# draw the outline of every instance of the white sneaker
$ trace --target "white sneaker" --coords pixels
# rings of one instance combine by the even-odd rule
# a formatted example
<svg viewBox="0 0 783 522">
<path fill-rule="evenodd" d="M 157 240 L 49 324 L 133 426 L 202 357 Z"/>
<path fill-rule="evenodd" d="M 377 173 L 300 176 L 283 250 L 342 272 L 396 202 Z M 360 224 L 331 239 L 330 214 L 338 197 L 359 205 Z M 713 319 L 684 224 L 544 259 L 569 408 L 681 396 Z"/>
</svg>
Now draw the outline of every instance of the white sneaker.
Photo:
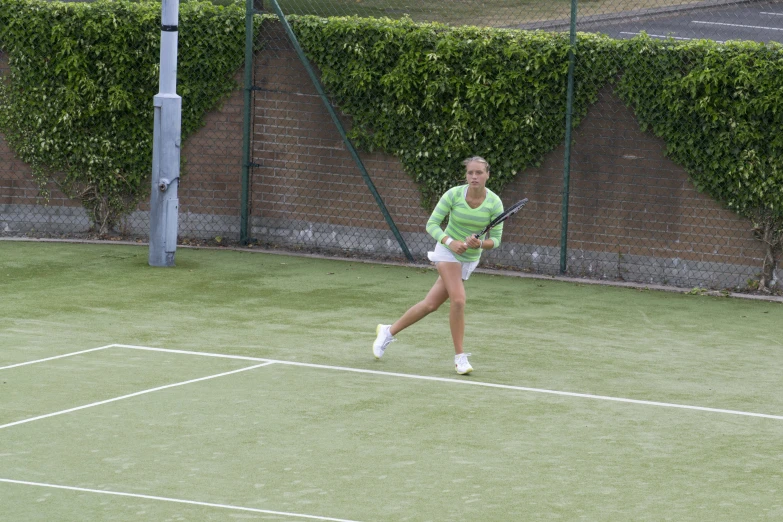
<svg viewBox="0 0 783 522">
<path fill-rule="evenodd" d="M 383 355 L 388 345 L 396 340 L 390 333 L 390 325 L 383 325 L 379 324 L 376 328 L 376 332 L 377 336 L 375 341 L 373 344 L 373 353 L 376 359 L 380 359 Z"/>
<path fill-rule="evenodd" d="M 456 372 L 461 375 L 469 374 L 473 369 L 467 358 L 470 354 L 463 353 L 455 355 L 455 364 Z"/>
</svg>

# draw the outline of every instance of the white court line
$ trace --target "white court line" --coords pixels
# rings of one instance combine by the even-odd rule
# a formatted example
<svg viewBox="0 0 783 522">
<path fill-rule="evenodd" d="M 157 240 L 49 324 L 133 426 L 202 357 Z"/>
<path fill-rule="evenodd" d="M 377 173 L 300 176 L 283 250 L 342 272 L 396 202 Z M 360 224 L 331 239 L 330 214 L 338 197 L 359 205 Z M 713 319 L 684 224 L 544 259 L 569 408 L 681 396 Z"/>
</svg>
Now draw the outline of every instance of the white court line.
<svg viewBox="0 0 783 522">
<path fill-rule="evenodd" d="M 135 498 L 168 502 L 241 511 L 299 518 L 314 520 L 333 522 L 358 522 L 352 520 L 285 512 L 221 504 L 178 499 L 156 496 L 103 490 L 66 486 L 53 484 L 33 482 L 0 478 L 0 482 L 13 484 L 51 488 L 80 492 L 101 494 Z"/>
<path fill-rule="evenodd" d="M 716 25 L 733 27 L 742 28 L 749 28 L 767 30 L 779 31 L 783 31 L 783 28 L 770 27 L 760 26 L 756 26 L 736 24 L 718 22 L 700 21 L 692 21 L 691 23 L 699 24 L 712 25 Z"/>
<path fill-rule="evenodd" d="M 115 346 L 116 345 L 108 345 L 106 346 L 89 349 L 60 355 L 16 364 L 0 367 L 0 370 L 4 370 L 48 361 L 77 355 L 95 351 L 102 350 Z"/>
<path fill-rule="evenodd" d="M 678 37 L 665 35 L 647 34 L 647 36 L 666 39 L 670 38 L 676 40 L 693 40 L 693 38 L 682 37 Z M 634 32 L 620 32 L 620 34 L 639 35 L 642 33 Z M 714 40 L 717 43 L 725 43 L 722 41 Z"/>
<path fill-rule="evenodd" d="M 783 16 L 783 13 L 771 12 L 760 12 L 760 14 L 765 15 L 779 16 Z"/>
<path fill-rule="evenodd" d="M 134 397 L 153 392 L 184 385 L 207 380 L 238 373 L 269 365 L 274 363 L 274 361 L 269 361 L 264 363 L 256 365 L 209 376 L 193 379 L 186 381 L 166 385 L 129 394 L 73 408 L 68 409 L 10 423 L 4 425 L 0 425 L 0 429 L 3 429 L 22 424 L 51 417 L 73 412 Z"/>
<path fill-rule="evenodd" d="M 256 357 L 226 354 L 204 352 L 198 351 L 192 351 L 168 349 L 143 346 L 138 345 L 112 344 L 110 347 L 124 348 L 131 349 L 158 352 L 188 355 L 196 355 L 200 356 L 250 361 L 255 362 L 259 361 L 280 362 L 272 359 L 260 358 Z"/>
<path fill-rule="evenodd" d="M 680 37 L 665 35 L 648 34 L 646 35 L 655 38 L 667 39 L 670 38 L 676 40 L 687 40 L 689 41 L 694 39 L 694 38 Z M 640 35 L 642 33 L 636 32 L 620 32 L 620 34 L 636 35 Z M 724 43 L 724 41 L 714 40 L 714 42 L 719 43 Z"/>
<path fill-rule="evenodd" d="M 376 375 L 390 376 L 437 382 L 441 382 L 529 392 L 571 397 L 601 400 L 615 402 L 708 412 L 779 420 L 783 420 L 783 416 L 733 410 L 669 403 L 580 393 L 499 384 L 461 379 L 434 377 L 355 368 L 276 360 L 237 356 L 225 355 L 226 358 L 241 358 L 247 360 L 262 360 L 282 365 L 296 366 L 343 371 Z M 224 357 L 220 354 L 146 347 L 140 346 L 115 344 L 115 347 L 191 355 L 198 355 L 212 357 Z"/>
</svg>

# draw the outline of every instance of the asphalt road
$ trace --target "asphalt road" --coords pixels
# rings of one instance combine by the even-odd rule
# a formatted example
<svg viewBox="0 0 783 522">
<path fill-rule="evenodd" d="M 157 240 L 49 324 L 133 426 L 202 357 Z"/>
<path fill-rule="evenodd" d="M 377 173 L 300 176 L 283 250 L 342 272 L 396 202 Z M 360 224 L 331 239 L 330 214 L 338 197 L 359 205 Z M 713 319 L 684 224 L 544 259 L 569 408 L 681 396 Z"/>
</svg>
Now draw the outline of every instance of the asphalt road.
<svg viewBox="0 0 783 522">
<path fill-rule="evenodd" d="M 588 32 L 600 32 L 616 38 L 631 38 L 643 31 L 653 38 L 665 38 L 669 37 L 680 40 L 699 39 L 707 39 L 722 42 L 733 40 L 748 40 L 760 42 L 774 41 L 783 43 L 783 2 L 750 2 L 732 6 L 718 6 L 699 9 L 636 17 L 631 19 L 602 22 L 598 20 L 577 26 L 577 30 Z"/>
</svg>

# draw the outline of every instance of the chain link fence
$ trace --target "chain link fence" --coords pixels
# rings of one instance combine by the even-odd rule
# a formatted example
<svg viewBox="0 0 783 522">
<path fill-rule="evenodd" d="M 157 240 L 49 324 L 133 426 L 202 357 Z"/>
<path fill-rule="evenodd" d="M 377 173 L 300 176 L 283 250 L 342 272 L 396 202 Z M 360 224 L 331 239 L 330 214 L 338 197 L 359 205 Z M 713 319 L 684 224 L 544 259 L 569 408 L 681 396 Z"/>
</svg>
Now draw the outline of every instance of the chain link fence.
<svg viewBox="0 0 783 522">
<path fill-rule="evenodd" d="M 735 1 L 597 0 L 572 2 L 352 0 L 292 1 L 255 0 L 252 5 L 228 4 L 215 11 L 243 43 L 246 11 L 255 18 L 249 70 L 243 70 L 243 47 L 187 46 L 190 31 L 209 31 L 194 13 L 205 10 L 202 3 L 181 4 L 179 88 L 185 107 L 193 93 L 185 78 L 203 76 L 219 61 L 235 87 L 212 98 L 182 144 L 183 178 L 180 187 L 179 242 L 240 243 L 281 249 L 425 263 L 434 241 L 423 231 L 435 196 L 461 179 L 460 160 L 478 154 L 492 159 L 491 177 L 505 205 L 528 196 L 530 204 L 505 225 L 502 246 L 482 257 L 484 267 L 688 287 L 780 290 L 780 200 L 747 200 L 698 176 L 712 167 L 714 179 L 749 166 L 769 191 L 783 192 L 783 183 L 774 160 L 780 144 L 772 134 L 781 128 L 780 116 L 739 105 L 741 100 L 767 99 L 763 88 L 783 86 L 759 76 L 739 90 L 729 56 L 756 64 L 780 52 L 774 43 L 783 38 L 783 3 Z M 68 198 L 50 179 L 48 200 L 42 202 L 32 166 L 18 157 L 8 140 L 0 139 L 0 234 L 80 236 L 96 232 L 95 220 L 78 199 Z M 145 239 L 150 221 L 143 197 L 110 228 L 110 234 Z M 0 73 L 8 86 L 14 78 L 12 51 L 0 39 Z M 139 85 L 136 103 L 149 105 L 150 132 L 155 81 Z M 489 112 L 473 102 L 516 91 L 524 101 L 497 100 Z M 477 59 L 477 39 L 506 47 L 481 47 L 484 57 L 506 52 L 512 61 Z M 421 88 L 421 101 L 406 114 L 400 100 Z M 527 71 L 551 51 L 552 61 L 537 76 Z M 770 201 L 778 206 L 775 216 L 752 210 Z M 706 71 L 725 70 L 726 78 L 703 79 Z M 511 77 L 528 79 L 511 89 L 506 83 Z M 733 148 L 743 161 L 734 161 L 723 153 Z M 458 75 L 457 88 L 447 84 L 448 74 Z M 366 54 L 347 65 L 341 58 Z M 423 154 L 449 156 L 438 162 Z M 148 61 L 155 70 L 155 46 Z M 412 135 L 428 146 L 410 144 Z M 726 98 L 725 106 L 706 102 Z M 449 65 L 432 70 L 432 61 Z M 156 36 L 154 19 L 148 32 Z M 243 152 L 243 131 L 249 147 Z"/>
</svg>

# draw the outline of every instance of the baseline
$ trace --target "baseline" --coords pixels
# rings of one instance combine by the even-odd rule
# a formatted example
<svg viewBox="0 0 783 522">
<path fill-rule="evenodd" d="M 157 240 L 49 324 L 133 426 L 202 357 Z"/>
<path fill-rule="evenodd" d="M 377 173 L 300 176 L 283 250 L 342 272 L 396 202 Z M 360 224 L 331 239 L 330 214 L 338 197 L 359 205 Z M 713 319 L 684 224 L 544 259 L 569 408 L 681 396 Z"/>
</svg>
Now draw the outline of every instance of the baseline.
<svg viewBox="0 0 783 522">
<path fill-rule="evenodd" d="M 428 381 L 477 386 L 510 390 L 607 401 L 649 406 L 679 409 L 771 419 L 783 421 L 783 415 L 777 415 L 681 404 L 580 393 L 484 382 L 459 379 L 399 373 L 365 369 L 268 359 L 202 352 L 166 349 L 131 345 L 116 344 L 115 347 L 130 349 L 154 351 L 187 355 L 194 355 L 260 361 L 266 361 L 275 364 L 333 370 L 367 374 L 407 378 Z"/>
<path fill-rule="evenodd" d="M 29 365 L 45 362 L 58 359 L 97 351 L 117 346 L 112 344 L 96 348 L 94 348 L 73 352 L 51 357 L 9 365 L 0 367 L 0 370 L 2 370 L 14 368 Z"/>
<path fill-rule="evenodd" d="M 81 410 L 130 398 L 166 389 L 212 379 L 242 372 L 273 364 L 275 361 L 268 361 L 263 363 L 247 367 L 212 375 L 189 380 L 157 387 L 137 392 L 80 406 L 46 414 L 2 425 L 0 425 L 0 430 L 14 426 Z"/>
<path fill-rule="evenodd" d="M 241 511 L 306 519 L 331 522 L 359 522 L 352 520 L 335 518 L 320 516 L 286 512 L 277 511 L 213 503 L 148 495 L 76 487 L 53 484 L 33 482 L 0 478 L 0 483 L 5 483 L 49 488 L 72 491 L 118 496 L 176 503 Z"/>
</svg>

